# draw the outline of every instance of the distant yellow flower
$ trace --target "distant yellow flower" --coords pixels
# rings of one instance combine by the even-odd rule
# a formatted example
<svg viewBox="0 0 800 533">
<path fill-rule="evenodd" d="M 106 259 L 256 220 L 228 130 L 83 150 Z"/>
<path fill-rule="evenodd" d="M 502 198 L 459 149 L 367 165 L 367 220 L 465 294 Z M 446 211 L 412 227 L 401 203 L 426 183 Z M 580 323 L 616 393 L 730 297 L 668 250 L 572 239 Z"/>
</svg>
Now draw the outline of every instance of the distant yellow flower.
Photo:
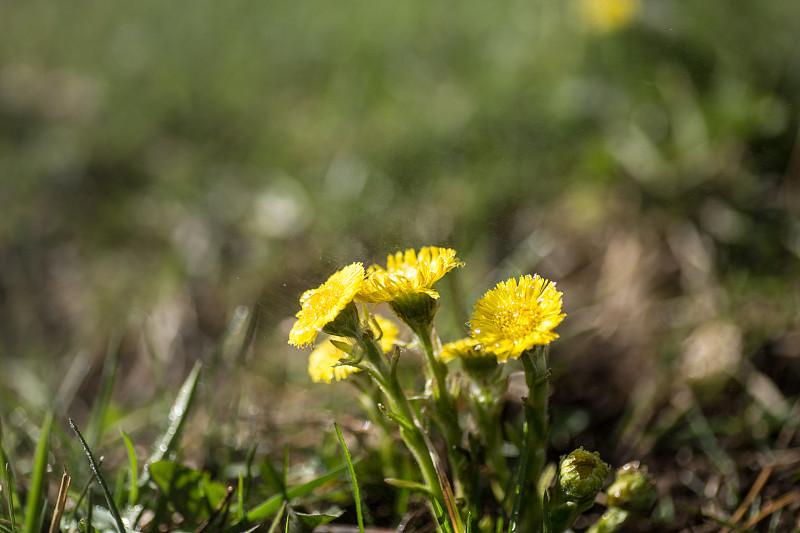
<svg viewBox="0 0 800 533">
<path fill-rule="evenodd" d="M 435 299 L 439 297 L 438 292 L 433 289 L 434 283 L 455 267 L 462 266 L 461 262 L 457 259 L 455 250 L 451 249 L 432 247 L 423 247 L 417 254 L 411 249 L 388 256 L 386 269 L 374 264 L 368 269 L 366 279 L 363 286 L 356 297 L 357 301 L 376 303 L 392 301 L 398 297 L 413 294 L 425 294 Z"/>
<path fill-rule="evenodd" d="M 298 346 L 303 346 L 312 344 L 318 334 L 326 324 L 334 320 L 337 316 L 352 300 L 363 284 L 365 272 L 362 263 L 354 263 L 335 273 L 323 284 L 318 288 L 306 291 L 300 298 L 301 310 L 296 314 L 298 318 L 289 335 L 289 343 Z"/>
<path fill-rule="evenodd" d="M 517 280 L 513 278 L 498 284 L 495 289 L 488 291 L 475 305 L 475 311 L 470 323 L 472 337 L 482 345 L 483 349 L 496 355 L 499 361 L 504 362 L 511 358 L 517 358 L 525 351 L 536 345 L 545 345 L 559 337 L 552 330 L 561 322 L 566 315 L 561 313 L 562 293 L 556 290 L 554 283 L 537 276 L 526 275 Z"/>
<path fill-rule="evenodd" d="M 586 23 L 596 29 L 602 32 L 610 32 L 621 28 L 627 25 L 637 14 L 641 7 L 641 0 L 580 0 L 579 7 L 580 14 Z"/>
<path fill-rule="evenodd" d="M 440 358 L 446 363 L 457 358 L 461 361 L 462 367 L 469 375 L 481 380 L 490 375 L 498 366 L 498 360 L 495 354 L 484 350 L 481 344 L 473 338 L 468 337 L 463 339 L 446 344 L 442 348 Z"/>
<path fill-rule="evenodd" d="M 380 328 L 382 335 L 379 342 L 383 352 L 387 353 L 392 351 L 398 339 L 399 334 L 399 330 L 396 324 L 392 321 L 377 314 L 372 315 Z M 376 335 L 380 333 L 374 329 L 374 325 L 370 324 L 371 328 Z"/>
<path fill-rule="evenodd" d="M 467 337 L 456 341 L 445 344 L 442 348 L 441 353 L 441 359 L 446 362 L 448 362 L 456 358 L 473 358 L 486 356 L 484 351 L 480 350 L 480 343 L 471 337 Z"/>
<path fill-rule="evenodd" d="M 359 372 L 360 368 L 348 365 L 340 364 L 340 361 L 349 358 L 348 354 L 336 347 L 328 338 L 310 353 L 308 371 L 313 381 L 330 383 L 334 379 L 340 381 L 352 373 Z M 382 351 L 389 352 L 394 348 L 399 331 L 394 322 L 376 314 L 374 318 L 380 328 L 382 335 L 379 342 Z M 337 341 L 352 344 L 353 340 L 345 338 L 330 337 Z M 375 335 L 379 334 L 374 324 L 369 324 Z"/>
<path fill-rule="evenodd" d="M 329 341 L 331 340 L 326 340 L 314 349 L 309 356 L 308 371 L 313 381 L 329 383 L 335 378 L 338 382 L 353 373 L 361 370 L 352 366 L 339 364 L 340 359 L 347 358 L 347 354 L 340 350 Z"/>
</svg>

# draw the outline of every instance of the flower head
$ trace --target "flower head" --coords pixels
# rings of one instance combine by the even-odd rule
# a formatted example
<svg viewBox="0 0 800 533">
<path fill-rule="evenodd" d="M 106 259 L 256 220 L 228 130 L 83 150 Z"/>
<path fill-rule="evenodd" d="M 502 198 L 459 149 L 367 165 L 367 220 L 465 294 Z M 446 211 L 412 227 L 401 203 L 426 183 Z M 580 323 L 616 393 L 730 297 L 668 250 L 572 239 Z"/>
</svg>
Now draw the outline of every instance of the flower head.
<svg viewBox="0 0 800 533">
<path fill-rule="evenodd" d="M 467 337 L 447 344 L 442 347 L 441 354 L 441 358 L 444 362 L 448 362 L 456 358 L 460 359 L 464 369 L 473 377 L 480 378 L 487 376 L 493 371 L 498 368 L 497 357 L 492 353 L 484 351 L 480 343 L 471 337 Z"/>
<path fill-rule="evenodd" d="M 477 358 L 485 356 L 485 352 L 480 349 L 480 343 L 471 337 L 467 337 L 456 341 L 448 343 L 443 346 L 441 352 L 441 358 L 444 362 L 448 362 L 456 358 L 466 359 Z"/>
<path fill-rule="evenodd" d="M 289 343 L 298 346 L 311 345 L 319 332 L 324 327 L 335 319 L 339 314 L 353 299 L 360 289 L 364 281 L 364 269 L 362 263 L 354 263 L 333 274 L 327 281 L 317 288 L 304 292 L 300 299 L 301 309 L 297 314 L 297 320 L 289 334 Z"/>
<path fill-rule="evenodd" d="M 641 0 L 580 0 L 579 7 L 580 15 L 588 25 L 600 32 L 611 32 L 626 26 L 637 14 L 641 7 Z"/>
<path fill-rule="evenodd" d="M 470 323 L 472 337 L 482 345 L 484 350 L 495 354 L 500 362 L 504 362 L 511 358 L 517 358 L 525 351 L 536 345 L 545 345 L 559 337 L 553 330 L 566 315 L 561 313 L 562 293 L 555 289 L 555 284 L 538 276 L 525 275 L 518 280 L 512 278 L 498 284 L 495 289 L 488 291 L 475 305 L 475 311 Z"/>
<path fill-rule="evenodd" d="M 311 377 L 314 382 L 321 382 L 330 383 L 334 379 L 340 381 L 355 372 L 360 372 L 359 368 L 343 364 L 340 364 L 340 360 L 347 358 L 347 354 L 342 351 L 333 344 L 330 340 L 326 340 L 314 349 L 309 356 L 308 370 Z"/>
<path fill-rule="evenodd" d="M 463 264 L 456 258 L 456 252 L 452 249 L 433 247 L 423 247 L 418 254 L 412 249 L 387 256 L 387 265 L 385 269 L 377 265 L 373 265 L 368 269 L 366 279 L 356 298 L 360 301 L 373 303 L 388 302 L 393 300 L 400 296 L 416 293 L 425 294 L 435 299 L 439 297 L 438 292 L 433 289 L 434 284 L 449 271 Z"/>
<path fill-rule="evenodd" d="M 657 495 L 655 482 L 645 466 L 636 461 L 625 465 L 617 470 L 615 479 L 606 492 L 608 496 L 608 505 L 631 511 L 646 511 L 652 507 Z"/>
<path fill-rule="evenodd" d="M 388 256 L 386 269 L 375 264 L 369 268 L 363 286 L 355 298 L 360 301 L 374 303 L 387 302 L 398 317 L 415 331 L 431 327 L 438 305 L 438 292 L 433 288 L 436 281 L 454 268 L 463 265 L 456 257 L 456 250 L 433 247 L 424 247 L 417 253 L 411 249 Z"/>
</svg>

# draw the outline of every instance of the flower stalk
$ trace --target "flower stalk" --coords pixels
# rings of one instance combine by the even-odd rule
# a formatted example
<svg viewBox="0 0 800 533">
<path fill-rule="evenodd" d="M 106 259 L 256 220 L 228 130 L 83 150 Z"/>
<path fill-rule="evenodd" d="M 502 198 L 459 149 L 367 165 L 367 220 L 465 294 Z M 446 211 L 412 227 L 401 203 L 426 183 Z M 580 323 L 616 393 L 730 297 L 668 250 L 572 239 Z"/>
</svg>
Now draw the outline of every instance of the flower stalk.
<svg viewBox="0 0 800 533">
<path fill-rule="evenodd" d="M 547 355 L 545 346 L 537 346 L 530 350 L 523 352 L 520 358 L 523 366 L 526 383 L 529 394 L 523 401 L 527 434 L 525 442 L 526 449 L 524 452 L 527 458 L 524 478 L 529 485 L 527 489 L 532 489 L 536 491 L 531 500 L 532 505 L 529 510 L 529 516 L 532 523 L 541 524 L 544 516 L 543 507 L 544 494 L 540 492 L 537 483 L 545 463 L 546 455 L 546 446 L 549 435 L 549 417 L 548 404 L 550 371 L 547 366 Z"/>
<path fill-rule="evenodd" d="M 436 465 L 438 458 L 435 450 L 430 446 L 416 414 L 411 407 L 395 373 L 387 366 L 383 354 L 370 337 L 366 336 L 362 345 L 365 350 L 365 360 L 369 362 L 363 367 L 374 379 L 384 394 L 389 409 L 387 413 L 398 425 L 401 437 L 414 458 L 426 487 L 430 492 L 432 509 L 438 523 L 445 533 L 459 533 L 463 530 L 457 513 L 449 513 L 445 514 L 444 510 L 448 509 L 447 497 L 448 487 L 442 482 L 447 480 L 440 475 Z"/>
</svg>

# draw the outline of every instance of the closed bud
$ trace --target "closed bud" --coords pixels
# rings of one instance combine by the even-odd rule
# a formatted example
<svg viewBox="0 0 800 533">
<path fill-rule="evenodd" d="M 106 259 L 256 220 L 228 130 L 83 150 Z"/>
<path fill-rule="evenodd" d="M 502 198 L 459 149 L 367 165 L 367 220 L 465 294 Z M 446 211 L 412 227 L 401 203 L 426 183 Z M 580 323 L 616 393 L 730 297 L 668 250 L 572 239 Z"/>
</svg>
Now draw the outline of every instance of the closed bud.
<svg viewBox="0 0 800 533">
<path fill-rule="evenodd" d="M 648 472 L 646 466 L 640 465 L 638 460 L 625 465 L 617 470 L 615 479 L 607 491 L 609 506 L 624 509 L 630 511 L 648 511 L 654 503 L 657 496 L 655 482 Z"/>
<path fill-rule="evenodd" d="M 562 459 L 559 466 L 559 473 L 557 482 L 558 488 L 565 496 L 565 500 L 576 503 L 581 503 L 592 501 L 602 489 L 610 471 L 609 465 L 603 462 L 597 452 L 589 452 L 581 448 L 575 450 Z"/>
</svg>

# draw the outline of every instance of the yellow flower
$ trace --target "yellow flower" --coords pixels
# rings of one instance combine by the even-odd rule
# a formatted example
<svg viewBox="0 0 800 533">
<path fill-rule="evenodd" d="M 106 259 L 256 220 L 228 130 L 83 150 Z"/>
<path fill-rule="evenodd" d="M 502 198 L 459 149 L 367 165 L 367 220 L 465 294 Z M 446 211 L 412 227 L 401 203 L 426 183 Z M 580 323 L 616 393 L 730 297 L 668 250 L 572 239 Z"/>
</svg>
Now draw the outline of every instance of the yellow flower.
<svg viewBox="0 0 800 533">
<path fill-rule="evenodd" d="M 412 294 L 425 294 L 435 299 L 439 297 L 438 292 L 433 289 L 434 284 L 449 271 L 463 264 L 456 258 L 456 252 L 452 249 L 433 247 L 423 247 L 417 254 L 411 249 L 388 256 L 386 269 L 374 264 L 368 269 L 367 276 L 363 286 L 356 297 L 359 301 L 372 303 L 389 302 L 401 296 Z"/>
<path fill-rule="evenodd" d="M 587 24 L 601 32 L 611 32 L 626 26 L 637 14 L 641 7 L 641 0 L 580 0 L 579 9 L 581 16 Z"/>
<path fill-rule="evenodd" d="M 442 348 L 441 353 L 441 358 L 444 362 L 448 362 L 456 358 L 460 358 L 465 359 L 470 358 L 483 357 L 487 354 L 480 349 L 480 343 L 471 337 L 467 337 L 456 341 L 445 344 Z"/>
<path fill-rule="evenodd" d="M 298 319 L 290 332 L 288 343 L 298 346 L 311 345 L 319 332 L 327 324 L 334 320 L 337 316 L 352 300 L 363 284 L 365 272 L 362 263 L 354 263 L 335 273 L 323 284 L 318 288 L 306 291 L 300 298 L 301 309 L 296 315 Z"/>
<path fill-rule="evenodd" d="M 339 363 L 350 356 L 335 346 L 330 339 L 326 340 L 312 351 L 309 357 L 309 363 L 308 370 L 313 382 L 322 382 L 329 383 L 335 378 L 338 382 L 352 373 L 359 372 L 361 368 Z M 394 322 L 376 314 L 374 318 L 380 328 L 382 335 L 379 342 L 381 348 L 385 353 L 392 350 L 397 339 L 399 331 Z M 345 338 L 330 337 L 337 341 L 352 344 L 353 340 Z M 375 334 L 379 334 L 375 325 L 371 323 L 370 328 Z"/>
<path fill-rule="evenodd" d="M 361 371 L 360 369 L 352 366 L 339 364 L 340 359 L 347 358 L 347 354 L 340 350 L 332 344 L 330 340 L 326 340 L 314 349 L 309 356 L 308 370 L 311 377 L 314 382 L 321 382 L 330 383 L 334 379 L 339 381 L 345 378 L 352 373 Z"/>
<path fill-rule="evenodd" d="M 382 335 L 379 341 L 381 349 L 385 353 L 392 351 L 398 339 L 399 334 L 399 330 L 396 324 L 392 321 L 382 316 L 377 314 L 372 315 L 380 328 Z M 380 334 L 375 328 L 373 324 L 370 324 L 371 328 L 376 335 Z"/>
<path fill-rule="evenodd" d="M 441 359 L 446 363 L 458 357 L 462 364 L 462 368 L 469 374 L 475 378 L 482 379 L 490 375 L 498 366 L 498 360 L 495 354 L 490 352 L 485 351 L 479 342 L 473 338 L 469 337 L 449 343 L 443 346 L 441 352 Z"/>
<path fill-rule="evenodd" d="M 500 362 L 504 362 L 511 358 L 517 358 L 525 351 L 536 345 L 545 345 L 559 337 L 552 330 L 567 316 L 561 312 L 562 294 L 555 289 L 555 284 L 538 276 L 527 275 L 517 280 L 513 278 L 498 284 L 495 289 L 488 291 L 475 305 L 475 311 L 470 323 L 472 337 L 480 343 L 486 351 L 494 353 Z"/>
</svg>

